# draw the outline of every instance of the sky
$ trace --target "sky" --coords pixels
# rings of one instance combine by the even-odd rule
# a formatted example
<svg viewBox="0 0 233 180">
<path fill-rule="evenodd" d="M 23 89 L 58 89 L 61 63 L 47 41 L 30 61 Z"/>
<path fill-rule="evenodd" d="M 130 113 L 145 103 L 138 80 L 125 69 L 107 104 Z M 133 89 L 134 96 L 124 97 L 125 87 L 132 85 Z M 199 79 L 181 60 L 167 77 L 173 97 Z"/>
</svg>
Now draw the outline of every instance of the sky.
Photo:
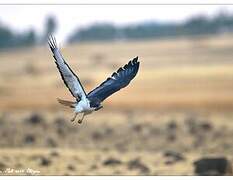
<svg viewBox="0 0 233 180">
<path fill-rule="evenodd" d="M 171 21 L 181 22 L 195 15 L 201 15 L 213 16 L 221 11 L 226 12 L 233 13 L 233 5 L 0 5 L 0 23 L 8 26 L 15 30 L 22 32 L 30 28 L 35 29 L 38 33 L 42 33 L 44 29 L 45 24 L 45 20 L 48 15 L 52 15 L 56 17 L 58 24 L 58 29 L 55 35 L 59 41 L 63 41 L 70 35 L 72 31 L 89 25 L 95 22 L 107 22 L 112 23 L 116 25 L 122 25 L 146 21 L 173 22 Z"/>
</svg>

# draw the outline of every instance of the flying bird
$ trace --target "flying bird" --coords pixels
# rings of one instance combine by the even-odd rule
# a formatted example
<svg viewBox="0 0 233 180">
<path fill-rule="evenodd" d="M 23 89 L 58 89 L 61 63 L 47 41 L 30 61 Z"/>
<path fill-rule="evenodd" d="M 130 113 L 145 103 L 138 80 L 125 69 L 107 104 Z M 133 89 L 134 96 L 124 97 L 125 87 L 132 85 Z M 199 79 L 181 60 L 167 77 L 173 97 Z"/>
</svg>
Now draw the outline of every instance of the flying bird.
<svg viewBox="0 0 233 180">
<path fill-rule="evenodd" d="M 127 86 L 130 82 L 136 75 L 139 69 L 140 62 L 138 61 L 138 57 L 136 57 L 125 65 L 121 67 L 103 82 L 97 87 L 91 91 L 87 95 L 78 77 L 72 70 L 66 62 L 57 46 L 56 40 L 53 36 L 49 36 L 48 43 L 53 55 L 57 67 L 63 80 L 65 85 L 66 85 L 70 92 L 76 100 L 75 102 L 59 99 L 57 101 L 63 105 L 68 106 L 74 109 L 75 114 L 71 121 L 74 121 L 79 113 L 83 113 L 82 118 L 78 120 L 78 123 L 81 124 L 85 116 L 89 114 L 102 108 L 103 107 L 101 104 L 103 101 L 114 93 Z"/>
</svg>

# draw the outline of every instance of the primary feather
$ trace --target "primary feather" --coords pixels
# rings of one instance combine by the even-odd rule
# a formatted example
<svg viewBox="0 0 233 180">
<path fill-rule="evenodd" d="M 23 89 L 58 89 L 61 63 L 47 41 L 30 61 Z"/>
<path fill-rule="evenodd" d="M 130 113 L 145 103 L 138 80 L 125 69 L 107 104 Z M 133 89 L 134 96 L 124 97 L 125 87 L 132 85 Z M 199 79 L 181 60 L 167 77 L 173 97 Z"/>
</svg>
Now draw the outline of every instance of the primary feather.
<svg viewBox="0 0 233 180">
<path fill-rule="evenodd" d="M 56 43 L 55 39 L 51 36 L 49 37 L 48 43 L 53 54 L 54 59 L 61 76 L 65 84 L 69 90 L 70 92 L 77 100 L 78 102 L 81 98 L 85 98 L 86 96 L 86 94 L 78 77 L 72 70 L 69 66 L 65 61 L 56 44 Z"/>
<path fill-rule="evenodd" d="M 127 86 L 130 82 L 136 75 L 138 71 L 140 63 L 139 61 L 138 63 L 138 57 L 137 57 L 127 63 L 125 66 L 118 69 L 117 72 L 115 72 L 108 78 L 96 88 L 90 92 L 89 92 L 87 96 L 90 101 L 101 102 L 114 93 Z"/>
</svg>

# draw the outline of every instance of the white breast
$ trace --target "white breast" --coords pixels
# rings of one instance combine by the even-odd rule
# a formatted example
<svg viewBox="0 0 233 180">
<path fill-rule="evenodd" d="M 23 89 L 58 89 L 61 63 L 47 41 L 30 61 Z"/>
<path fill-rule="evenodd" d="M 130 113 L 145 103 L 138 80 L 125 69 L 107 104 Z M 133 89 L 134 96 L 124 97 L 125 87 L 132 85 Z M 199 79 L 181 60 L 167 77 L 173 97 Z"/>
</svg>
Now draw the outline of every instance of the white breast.
<svg viewBox="0 0 233 180">
<path fill-rule="evenodd" d="M 90 107 L 90 103 L 88 99 L 86 98 L 85 98 L 80 101 L 79 102 L 75 107 L 75 112 L 79 112 L 77 113 L 84 112 L 93 111 L 94 109 Z"/>
</svg>

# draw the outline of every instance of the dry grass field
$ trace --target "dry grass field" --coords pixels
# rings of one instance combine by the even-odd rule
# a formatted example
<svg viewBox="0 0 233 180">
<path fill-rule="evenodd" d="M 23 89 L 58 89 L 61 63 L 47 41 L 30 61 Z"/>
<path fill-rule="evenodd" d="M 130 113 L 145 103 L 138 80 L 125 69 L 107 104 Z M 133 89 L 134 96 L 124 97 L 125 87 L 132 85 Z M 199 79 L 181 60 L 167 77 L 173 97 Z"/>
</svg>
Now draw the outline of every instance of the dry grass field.
<svg viewBox="0 0 233 180">
<path fill-rule="evenodd" d="M 72 96 L 63 84 L 48 47 L 39 47 L 0 52 L 0 175 L 20 175 L 24 174 L 33 175 L 191 175 L 195 174 L 194 162 L 203 157 L 225 157 L 231 164 L 233 160 L 232 144 L 233 126 L 233 35 L 221 35 L 217 36 L 210 36 L 149 41 L 86 43 L 64 46 L 62 50 L 64 57 L 78 75 L 88 92 L 108 77 L 111 73 L 134 57 L 139 56 L 141 66 L 138 74 L 129 86 L 115 94 L 104 102 L 104 108 L 86 117 L 83 124 L 71 123 L 70 119 L 73 115 L 72 110 L 59 105 L 56 100 L 57 97 L 72 100 Z M 227 174 L 231 174 L 232 170 L 227 170 Z"/>
</svg>

